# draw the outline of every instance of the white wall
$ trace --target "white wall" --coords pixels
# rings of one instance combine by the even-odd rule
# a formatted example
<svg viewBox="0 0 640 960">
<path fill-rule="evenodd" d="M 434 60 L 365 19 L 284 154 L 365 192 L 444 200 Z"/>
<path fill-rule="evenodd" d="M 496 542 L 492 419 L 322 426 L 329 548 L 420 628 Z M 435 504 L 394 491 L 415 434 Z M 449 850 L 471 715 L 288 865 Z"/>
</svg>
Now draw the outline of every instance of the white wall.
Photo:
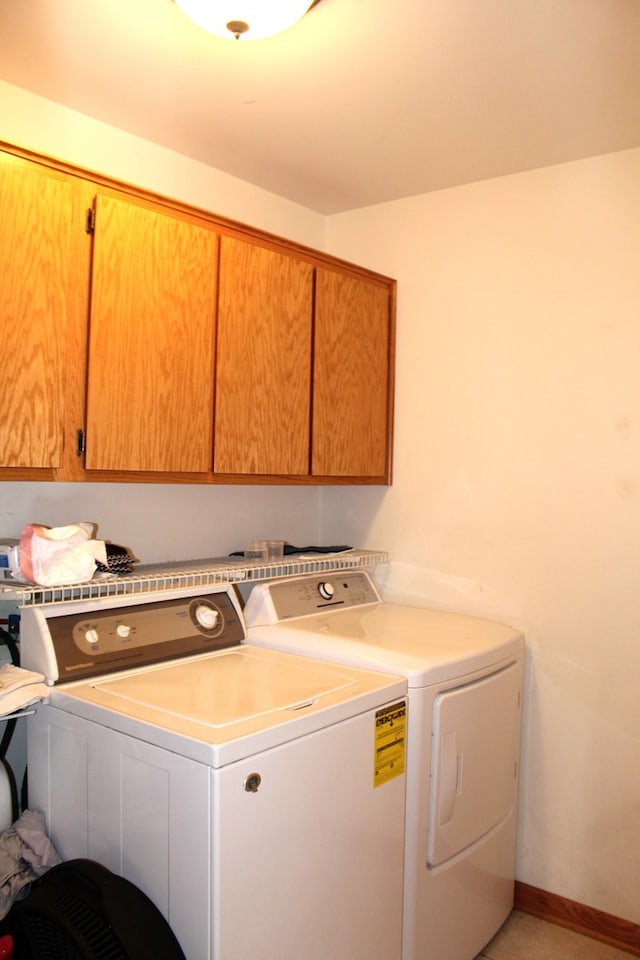
<svg viewBox="0 0 640 960">
<path fill-rule="evenodd" d="M 247 539 L 264 536 L 284 539 L 299 545 L 318 542 L 318 488 L 241 486 L 185 486 L 130 484 L 9 483 L 0 485 L 0 536 L 18 536 L 25 522 L 39 522 L 56 526 L 83 519 L 99 523 L 99 535 L 113 542 L 128 545 L 142 562 L 211 557 L 242 548 Z M 317 248 L 323 247 L 325 222 L 322 216 L 235 178 L 0 81 L 0 139 L 94 170 Z"/>
<path fill-rule="evenodd" d="M 317 489 L 271 486 L 56 483 L 31 483 L 3 482 L 0 488 L 0 535 L 17 537 L 26 522 L 35 522 L 56 526 L 84 520 L 99 524 L 98 535 L 112 542 L 128 546 L 141 563 L 147 563 L 224 556 L 235 550 L 242 550 L 248 540 L 261 537 L 283 539 L 298 545 L 317 543 L 320 535 L 318 524 Z"/>
<path fill-rule="evenodd" d="M 521 880 L 634 921 L 640 921 L 640 400 L 640 151 L 630 151 L 450 190 L 335 216 L 328 223 L 328 246 L 332 253 L 362 261 L 399 279 L 395 480 L 391 490 L 327 490 L 323 493 L 324 537 L 338 536 L 392 553 L 386 595 L 511 621 L 526 632 L 529 651 L 518 875 Z"/>
</svg>

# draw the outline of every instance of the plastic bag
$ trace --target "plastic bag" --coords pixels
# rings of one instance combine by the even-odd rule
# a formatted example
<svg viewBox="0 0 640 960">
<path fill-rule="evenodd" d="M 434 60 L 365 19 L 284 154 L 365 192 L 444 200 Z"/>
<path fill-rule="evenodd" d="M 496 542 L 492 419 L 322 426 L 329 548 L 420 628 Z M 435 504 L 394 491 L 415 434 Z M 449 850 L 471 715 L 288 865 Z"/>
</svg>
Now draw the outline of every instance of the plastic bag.
<svg viewBox="0 0 640 960">
<path fill-rule="evenodd" d="M 86 582 L 92 579 L 96 570 L 96 561 L 106 563 L 107 559 L 104 541 L 93 539 L 94 525 L 89 523 L 78 523 L 62 527 L 51 528 L 38 524 L 27 524 L 21 533 L 19 558 L 22 577 L 29 582 L 47 586 Z"/>
</svg>

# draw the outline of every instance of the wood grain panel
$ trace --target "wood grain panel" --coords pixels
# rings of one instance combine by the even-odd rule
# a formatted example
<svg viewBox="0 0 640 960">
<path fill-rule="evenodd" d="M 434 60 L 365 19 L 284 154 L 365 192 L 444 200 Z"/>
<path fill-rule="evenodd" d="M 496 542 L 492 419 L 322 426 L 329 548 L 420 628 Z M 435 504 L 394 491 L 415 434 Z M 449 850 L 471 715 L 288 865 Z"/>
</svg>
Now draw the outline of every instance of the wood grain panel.
<svg viewBox="0 0 640 960">
<path fill-rule="evenodd" d="M 93 260 L 88 378 L 86 466 L 88 470 L 205 472 L 211 469 L 218 235 L 211 228 L 131 200 L 101 194 L 97 195 Z"/>
<path fill-rule="evenodd" d="M 58 468 L 62 458 L 64 422 L 63 382 L 72 265 L 71 260 L 72 182 L 68 176 L 0 153 L 0 316 L 2 353 L 5 364 L 5 384 L 0 393 L 0 465 L 11 467 Z"/>
<path fill-rule="evenodd" d="M 580 903 L 521 882 L 516 880 L 514 907 L 520 911 L 569 929 L 588 937 L 609 944 L 634 956 L 640 957 L 640 925 Z"/>
<path fill-rule="evenodd" d="M 281 475 L 309 473 L 309 461 L 312 295 L 313 267 L 307 263 L 264 247 L 223 236 L 221 244 L 214 466 L 216 473 Z"/>
<path fill-rule="evenodd" d="M 375 477 L 384 478 L 389 474 L 390 339 L 390 293 L 388 287 L 336 271 L 320 268 L 316 272 L 316 306 L 315 311 L 312 452 L 312 474 L 319 475 Z"/>
</svg>

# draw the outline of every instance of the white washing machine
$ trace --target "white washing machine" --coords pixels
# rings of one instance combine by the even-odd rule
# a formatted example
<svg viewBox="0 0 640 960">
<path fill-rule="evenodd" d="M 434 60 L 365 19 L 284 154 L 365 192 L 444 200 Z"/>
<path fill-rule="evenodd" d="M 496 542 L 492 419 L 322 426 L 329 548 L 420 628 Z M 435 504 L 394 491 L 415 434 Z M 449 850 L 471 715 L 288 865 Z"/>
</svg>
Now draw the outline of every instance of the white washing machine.
<svg viewBox="0 0 640 960">
<path fill-rule="evenodd" d="M 23 609 L 22 664 L 43 673 L 52 685 L 49 699 L 28 722 L 29 804 L 45 813 L 48 831 L 63 859 L 92 858 L 138 885 L 153 901 L 171 925 L 189 960 L 350 960 L 400 960 L 405 799 L 406 679 L 244 646 L 244 623 L 233 589 L 225 585 L 195 592 L 50 604 Z"/>
<path fill-rule="evenodd" d="M 404 675 L 408 679 L 409 697 L 403 960 L 473 960 L 511 912 L 513 899 L 522 678 L 524 638 L 510 627 L 462 615 L 382 602 L 374 583 L 365 571 L 350 571 L 320 576 L 306 576 L 255 585 L 245 608 L 248 644 Z"/>
</svg>

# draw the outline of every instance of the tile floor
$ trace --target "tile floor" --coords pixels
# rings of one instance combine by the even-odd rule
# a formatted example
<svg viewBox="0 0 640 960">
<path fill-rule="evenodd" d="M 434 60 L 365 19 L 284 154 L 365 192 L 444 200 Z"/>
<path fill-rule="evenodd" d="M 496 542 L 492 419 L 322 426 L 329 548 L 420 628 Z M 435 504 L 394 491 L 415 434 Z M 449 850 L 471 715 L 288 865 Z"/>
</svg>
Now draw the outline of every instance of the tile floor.
<svg viewBox="0 0 640 960">
<path fill-rule="evenodd" d="M 514 911 L 498 933 L 486 947 L 476 960 L 487 958 L 491 960 L 630 960 L 631 955 L 618 949 L 583 936 L 561 927 L 519 912 Z"/>
</svg>

